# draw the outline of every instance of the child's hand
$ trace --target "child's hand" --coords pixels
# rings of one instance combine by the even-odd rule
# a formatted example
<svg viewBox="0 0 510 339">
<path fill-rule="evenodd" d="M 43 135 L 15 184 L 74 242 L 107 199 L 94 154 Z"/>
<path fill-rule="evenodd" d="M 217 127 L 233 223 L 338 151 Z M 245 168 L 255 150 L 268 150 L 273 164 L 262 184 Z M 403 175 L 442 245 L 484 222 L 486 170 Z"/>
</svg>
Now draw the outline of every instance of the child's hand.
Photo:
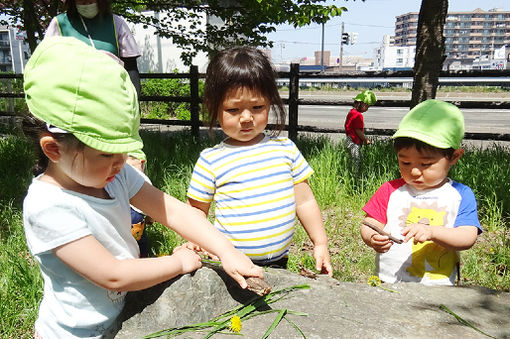
<svg viewBox="0 0 510 339">
<path fill-rule="evenodd" d="M 433 233 L 434 227 L 429 227 L 431 226 L 421 223 L 417 223 L 406 226 L 402 231 L 401 234 L 405 236 L 404 242 L 408 242 L 412 238 L 414 238 L 414 244 L 422 243 L 433 239 Z"/>
<path fill-rule="evenodd" d="M 327 274 L 332 277 L 333 275 L 333 270 L 330 262 L 330 258 L 329 254 L 328 247 L 325 243 L 324 245 L 318 245 L 314 246 L 314 256 L 316 263 L 316 269 L 322 273 L 320 274 Z"/>
<path fill-rule="evenodd" d="M 239 284 L 241 288 L 245 289 L 248 286 L 244 277 L 254 277 L 263 278 L 263 271 L 261 267 L 257 266 L 245 255 L 236 249 L 233 249 L 233 251 L 229 251 L 228 255 L 222 255 L 221 261 L 224 271 L 228 274 Z"/>
<path fill-rule="evenodd" d="M 373 233 L 370 237 L 370 244 L 369 244 L 375 251 L 379 253 L 383 253 L 388 252 L 391 247 L 393 243 L 389 238 L 388 236 L 377 234 L 379 233 Z"/>
<path fill-rule="evenodd" d="M 202 253 L 207 256 L 213 260 L 218 261 L 219 259 L 217 256 L 211 253 L 210 253 L 201 247 L 196 244 L 192 242 L 187 242 L 183 244 L 174 248 L 174 252 L 179 249 L 184 248 L 191 250 L 195 252 L 199 252 Z"/>
<path fill-rule="evenodd" d="M 183 246 L 179 246 L 181 247 L 175 249 L 172 256 L 179 260 L 181 264 L 181 274 L 184 274 L 192 272 L 200 268 L 202 264 L 200 256 L 195 252 Z"/>
</svg>

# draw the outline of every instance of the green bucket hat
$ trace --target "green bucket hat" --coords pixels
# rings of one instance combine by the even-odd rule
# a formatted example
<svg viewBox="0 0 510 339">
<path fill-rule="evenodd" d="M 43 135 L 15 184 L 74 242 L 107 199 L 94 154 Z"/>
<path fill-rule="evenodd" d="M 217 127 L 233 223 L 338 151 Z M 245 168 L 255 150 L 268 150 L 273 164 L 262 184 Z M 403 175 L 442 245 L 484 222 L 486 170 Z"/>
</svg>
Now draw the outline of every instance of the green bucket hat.
<svg viewBox="0 0 510 339">
<path fill-rule="evenodd" d="M 370 106 L 374 105 L 377 101 L 376 95 L 373 92 L 369 90 L 365 90 L 361 92 L 353 99 L 356 101 L 360 101 L 365 103 L 369 105 Z"/>
<path fill-rule="evenodd" d="M 439 100 L 433 99 L 429 99 L 418 104 L 403 117 L 396 132 L 391 138 L 406 137 L 413 138 L 440 149 L 452 148 L 457 149 L 460 147 L 464 134 L 464 118 L 462 113 L 455 105 Z"/>
<path fill-rule="evenodd" d="M 144 145 L 138 133 L 140 118 L 136 91 L 126 70 L 109 56 L 72 37 L 50 37 L 43 40 L 35 50 L 25 68 L 24 81 L 25 98 L 30 111 L 33 115 L 51 125 L 71 133 L 84 144 L 99 151 L 111 153 L 126 153 L 141 150 Z"/>
</svg>

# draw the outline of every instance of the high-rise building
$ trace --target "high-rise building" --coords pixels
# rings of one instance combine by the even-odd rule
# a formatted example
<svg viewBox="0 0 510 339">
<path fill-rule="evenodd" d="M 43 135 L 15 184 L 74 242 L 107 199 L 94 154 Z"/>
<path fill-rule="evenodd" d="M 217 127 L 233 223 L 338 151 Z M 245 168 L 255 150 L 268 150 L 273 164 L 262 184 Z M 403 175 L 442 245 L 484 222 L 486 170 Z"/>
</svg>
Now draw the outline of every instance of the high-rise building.
<svg viewBox="0 0 510 339">
<path fill-rule="evenodd" d="M 445 51 L 447 58 L 444 63 L 444 68 L 465 69 L 473 68 L 483 63 L 483 61 L 490 61 L 494 59 L 494 55 L 505 46 L 510 46 L 510 11 L 495 8 L 486 11 L 479 8 L 470 12 L 448 12 L 444 29 L 445 43 Z M 394 42 L 395 40 L 395 46 L 416 46 L 418 19 L 419 12 L 410 12 L 396 17 Z"/>
<path fill-rule="evenodd" d="M 0 26 L 0 72 L 4 72 L 23 73 L 24 66 L 28 60 L 30 55 L 28 44 L 25 43 L 24 33 L 17 28 Z"/>
</svg>

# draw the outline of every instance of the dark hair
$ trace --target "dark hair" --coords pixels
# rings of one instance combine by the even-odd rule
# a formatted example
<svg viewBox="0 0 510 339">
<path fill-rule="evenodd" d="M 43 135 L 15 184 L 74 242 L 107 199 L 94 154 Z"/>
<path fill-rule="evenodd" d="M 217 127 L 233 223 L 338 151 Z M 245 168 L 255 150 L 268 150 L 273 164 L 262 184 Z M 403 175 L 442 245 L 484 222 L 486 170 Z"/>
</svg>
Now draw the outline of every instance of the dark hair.
<svg viewBox="0 0 510 339">
<path fill-rule="evenodd" d="M 67 13 L 70 17 L 73 17 L 78 18 L 79 16 L 78 12 L 76 8 L 76 0 L 66 0 L 64 3 L 64 7 Z M 111 14 L 112 13 L 110 3 L 108 0 L 96 0 L 98 5 L 99 14 L 97 14 L 101 17 L 102 17 L 107 14 Z"/>
<path fill-rule="evenodd" d="M 426 143 L 416 139 L 407 137 L 398 137 L 394 139 L 394 148 L 397 153 L 402 149 L 406 149 L 411 147 L 415 147 L 418 152 L 425 150 L 433 152 L 437 152 L 441 154 L 449 159 L 451 159 L 454 153 L 455 149 L 451 148 L 443 149 L 432 146 Z"/>
<path fill-rule="evenodd" d="M 354 109 L 359 110 L 361 105 L 363 104 L 364 105 L 371 106 L 361 101 L 355 100 L 352 105 Z"/>
<path fill-rule="evenodd" d="M 37 157 L 37 161 L 33 168 L 32 172 L 36 176 L 44 172 L 48 166 L 49 159 L 45 155 L 40 146 L 40 138 L 45 134 L 50 134 L 57 140 L 61 142 L 75 146 L 77 148 L 83 148 L 84 144 L 80 141 L 71 133 L 52 133 L 48 131 L 46 123 L 31 114 L 26 114 L 22 120 L 22 129 L 24 134 L 32 143 Z"/>
<path fill-rule="evenodd" d="M 219 109 L 229 90 L 243 87 L 251 90 L 260 92 L 270 103 L 271 107 L 276 113 L 276 117 L 277 135 L 281 132 L 285 125 L 286 113 L 276 85 L 276 73 L 266 55 L 261 51 L 252 47 L 237 47 L 219 51 L 212 59 L 207 67 L 204 94 L 204 102 L 209 114 L 209 118 L 210 128 L 212 128 L 218 117 Z"/>
</svg>

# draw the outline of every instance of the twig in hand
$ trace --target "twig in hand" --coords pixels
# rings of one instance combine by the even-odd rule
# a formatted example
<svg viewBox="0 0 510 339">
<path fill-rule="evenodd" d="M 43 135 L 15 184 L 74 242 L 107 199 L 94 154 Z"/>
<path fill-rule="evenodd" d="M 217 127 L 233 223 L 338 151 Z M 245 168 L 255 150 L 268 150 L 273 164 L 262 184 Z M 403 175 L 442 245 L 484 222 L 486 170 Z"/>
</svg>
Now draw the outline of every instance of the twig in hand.
<svg viewBox="0 0 510 339">
<path fill-rule="evenodd" d="M 396 243 L 401 244 L 403 243 L 403 240 L 401 239 L 396 238 L 389 233 L 372 224 L 371 223 L 364 220 L 362 223 L 364 225 L 369 227 L 380 234 L 386 236 L 392 241 Z"/>
</svg>

